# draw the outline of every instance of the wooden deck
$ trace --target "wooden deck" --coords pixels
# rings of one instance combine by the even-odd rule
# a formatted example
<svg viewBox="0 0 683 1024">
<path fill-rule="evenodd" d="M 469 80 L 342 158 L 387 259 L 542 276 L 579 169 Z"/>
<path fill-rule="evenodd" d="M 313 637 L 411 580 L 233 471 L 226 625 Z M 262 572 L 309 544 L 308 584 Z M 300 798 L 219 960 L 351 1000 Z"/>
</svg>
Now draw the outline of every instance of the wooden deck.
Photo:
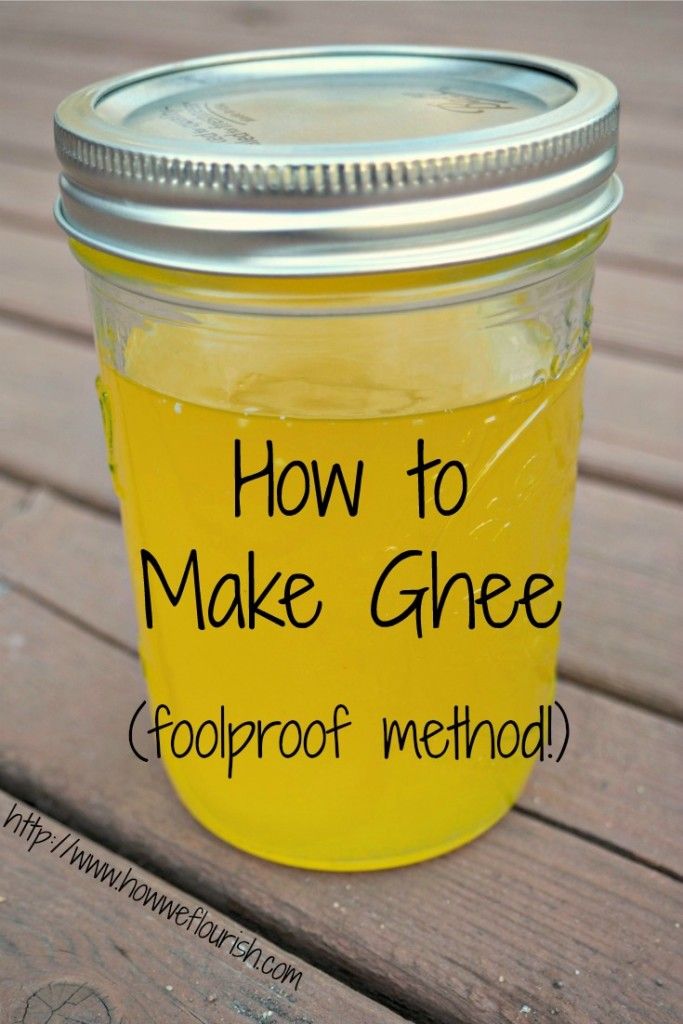
<svg viewBox="0 0 683 1024">
<path fill-rule="evenodd" d="M 681 544 L 683 364 L 683 211 L 680 198 L 682 6 L 674 4 L 251 3 L 5 4 L 0 7 L 2 93 L 0 235 L 0 823 L 12 806 L 41 813 L 41 825 L 192 907 L 201 903 L 218 922 L 302 971 L 296 992 L 212 948 L 41 850 L 0 829 L 0 1023 L 253 1024 L 388 1024 L 404 1019 L 421 1024 L 672 1024 L 683 1019 L 681 857 L 683 598 Z M 222 50 L 337 41 L 405 41 L 498 47 L 543 52 L 598 67 L 615 79 L 624 97 L 622 171 L 627 196 L 600 261 L 595 297 L 595 352 L 589 368 L 584 441 L 560 664 L 561 694 L 572 720 L 573 743 L 561 770 L 539 766 L 518 807 L 486 837 L 451 856 L 401 871 L 349 876 L 288 870 L 257 860 L 222 844 L 193 822 L 151 764 L 142 776 L 125 745 L 127 714 L 141 690 L 130 596 L 114 497 L 110 489 L 94 387 L 95 362 L 82 277 L 51 219 L 56 171 L 49 120 L 59 99 L 79 85 L 139 66 Z"/>
</svg>

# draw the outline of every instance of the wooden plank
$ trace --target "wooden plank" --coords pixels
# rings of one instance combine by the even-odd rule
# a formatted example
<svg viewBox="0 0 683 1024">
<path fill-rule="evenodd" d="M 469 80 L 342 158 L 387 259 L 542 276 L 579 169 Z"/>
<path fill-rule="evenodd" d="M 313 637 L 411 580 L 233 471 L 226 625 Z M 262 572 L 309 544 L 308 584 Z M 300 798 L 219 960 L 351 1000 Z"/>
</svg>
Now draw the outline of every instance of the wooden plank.
<svg viewBox="0 0 683 1024">
<path fill-rule="evenodd" d="M 683 516 L 678 505 L 581 479 L 577 491 L 560 654 L 560 669 L 573 678 L 613 694 L 682 718 L 683 698 L 680 685 L 680 666 L 683 662 L 683 599 L 681 547 Z"/>
<path fill-rule="evenodd" d="M 0 296 L 0 311 L 63 331 L 68 331 L 90 339 L 92 335 L 91 325 L 82 270 L 73 258 L 60 231 L 55 224 L 48 234 L 7 226 L 0 227 L 0 278 L 4 284 Z"/>
<path fill-rule="evenodd" d="M 20 499 L 21 490 L 13 485 L 3 507 L 3 498 L 7 484 L 0 476 L 0 576 L 35 595 L 42 601 L 86 624 L 96 633 L 132 651 L 137 649 L 137 634 L 132 593 L 122 534 L 118 520 L 64 500 L 37 488 Z M 104 580 L 106 584 L 107 599 L 103 603 L 101 596 Z M 74 571 L 74 566 L 87 567 L 87 571 Z"/>
<path fill-rule="evenodd" d="M 679 782 L 683 765 L 683 726 L 659 715 L 651 714 L 567 682 L 558 685 L 558 697 L 569 716 L 572 732 L 572 748 L 559 770 L 547 764 L 537 767 L 519 804 L 523 808 L 586 835 L 592 836 L 650 864 L 680 875 L 683 870 L 683 838 L 682 801 Z"/>
<path fill-rule="evenodd" d="M 677 682 L 681 654 L 681 594 L 667 593 L 672 599 L 663 610 L 657 606 L 657 596 L 668 583 L 671 591 L 682 568 L 671 557 L 668 516 L 672 507 L 663 505 L 663 517 L 642 544 L 643 499 L 626 497 L 613 514 L 610 489 L 587 483 L 581 494 L 565 615 L 562 664 L 577 666 L 591 684 L 596 674 L 602 688 L 683 714 Z M 565 825 L 618 845 L 643 860 L 675 871 L 683 841 L 683 821 L 673 815 L 681 755 L 681 728 L 674 724 L 563 682 L 559 695 L 571 718 L 574 739 L 571 752 L 560 772 L 546 768 L 539 770 L 521 806 L 547 815 Z M 125 557 L 118 522 L 37 490 L 0 527 L 0 577 L 132 652 L 137 636 Z M 624 578 L 630 581 L 629 591 L 656 609 L 655 620 L 664 615 L 670 636 L 643 625 L 630 612 Z M 625 626 L 611 635 L 603 625 L 619 608 Z M 607 567 L 614 574 L 608 594 L 602 584 Z M 653 828 L 656 820 L 673 821 L 667 831 Z M 74 571 L 74 566 L 88 566 L 88 572 Z M 102 587 L 106 585 L 107 600 L 101 601 Z M 628 740 L 637 735 L 637 746 Z"/>
<path fill-rule="evenodd" d="M 473 1024 L 517 1020 L 524 1007 L 525 1020 L 544 1022 L 556 1015 L 577 1024 L 616 1019 L 622 1024 L 674 1024 L 681 997 L 677 950 L 682 909 L 680 889 L 665 876 L 527 816 L 512 813 L 483 839 L 449 856 L 404 870 L 352 876 L 296 871 L 269 864 L 230 848 L 195 824 L 174 798 L 156 763 L 143 766 L 126 749 L 127 719 L 139 698 L 141 683 L 134 660 L 16 595 L 5 594 L 0 601 L 0 636 L 13 638 L 8 666 L 9 682 L 0 728 L 4 786 L 94 837 L 104 840 L 220 910 L 252 921 L 254 927 L 274 937 L 296 935 L 301 955 L 319 958 L 410 1015 Z"/>
<path fill-rule="evenodd" d="M 13 226 L 21 230 L 26 226 L 38 233 L 46 233 L 53 237 L 58 237 L 54 229 L 53 205 L 58 193 L 58 183 L 59 167 L 55 152 L 30 162 L 25 160 L 0 160 L 0 168 L 4 185 L 0 205 L 4 224 Z"/>
<path fill-rule="evenodd" d="M 645 157 L 638 159 L 623 151 L 618 168 L 625 189 L 623 205 L 614 217 L 610 233 L 601 256 L 607 262 L 612 258 L 627 258 L 637 264 L 645 264 L 650 260 L 653 264 L 679 271 L 683 268 L 683 244 L 681 240 L 681 228 L 683 224 L 683 207 L 676 186 L 681 167 Z"/>
<path fill-rule="evenodd" d="M 683 365 L 683 344 L 680 325 L 683 321 L 683 290 L 677 278 L 658 275 L 638 269 L 610 266 L 599 258 L 594 289 L 594 342 L 597 349 L 620 351 L 627 354 L 665 361 L 671 365 Z"/>
<path fill-rule="evenodd" d="M 683 374 L 680 370 L 649 364 L 630 358 L 595 352 L 586 373 L 584 431 L 580 453 L 580 466 L 583 471 L 673 497 L 683 496 Z"/>
<path fill-rule="evenodd" d="M 106 454 L 94 383 L 96 372 L 95 353 L 90 348 L 35 332 L 22 326 L 8 325 L 3 332 L 3 371 L 0 380 L 0 442 L 3 466 L 17 476 L 51 484 L 95 505 L 114 508 L 115 504 L 108 476 Z M 32 339 L 41 339 L 37 345 L 31 344 Z"/>
<path fill-rule="evenodd" d="M 37 1013 L 40 1002 L 63 1007 L 54 1020 L 94 1024 L 117 1020 L 178 1024 L 266 1024 L 269 1020 L 299 1024 L 303 1021 L 398 1024 L 401 1018 L 280 949 L 221 914 L 207 908 L 206 934 L 214 922 L 216 942 L 225 928 L 226 938 L 220 948 L 150 909 L 153 902 L 137 903 L 128 895 L 137 883 L 142 898 L 145 888 L 192 911 L 200 905 L 195 897 L 172 887 L 121 856 L 114 854 L 42 813 L 32 833 L 28 823 L 21 838 L 22 823 L 37 821 L 37 811 L 0 791 L 0 825 L 14 815 L 0 834 L 0 938 L 3 948 L 3 969 L 0 978 L 0 1014 L 3 1021 L 47 1021 L 47 1008 Z M 274 982 L 260 967 L 268 956 L 292 967 L 292 982 Z M 249 963 L 228 952 L 237 935 L 256 946 Z M 95 871 L 108 872 L 121 872 L 114 886 L 97 880 Z M 100 868 L 90 861 L 90 875 L 77 867 L 89 855 L 100 860 Z M 70 982 L 79 994 L 66 1004 Z M 31 839 L 43 839 L 29 850 Z M 49 991 L 60 1000 L 50 1001 Z M 127 888 L 117 890 L 128 878 Z"/>
</svg>

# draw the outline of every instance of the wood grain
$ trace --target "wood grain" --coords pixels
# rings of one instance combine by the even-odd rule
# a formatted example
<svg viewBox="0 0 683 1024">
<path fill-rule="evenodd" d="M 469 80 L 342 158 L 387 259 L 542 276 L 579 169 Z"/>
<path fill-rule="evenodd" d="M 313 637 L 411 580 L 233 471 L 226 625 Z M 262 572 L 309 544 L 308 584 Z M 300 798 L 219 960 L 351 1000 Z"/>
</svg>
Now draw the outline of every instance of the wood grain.
<svg viewBox="0 0 683 1024">
<path fill-rule="evenodd" d="M 683 366 L 683 341 L 682 337 L 683 311 L 683 292 L 679 279 L 646 272 L 641 269 L 608 266 L 599 257 L 593 296 L 594 308 L 594 344 L 598 350 L 613 350 L 634 356 L 645 357 L 671 365 Z"/>
<path fill-rule="evenodd" d="M 89 340 L 92 336 L 91 319 L 89 313 L 83 272 L 71 254 L 63 236 L 56 226 L 46 235 L 41 231 L 29 230 L 23 227 L 0 226 L 0 278 L 2 285 L 0 296 L 0 312 L 47 327 L 53 332 L 66 332 Z"/>
<path fill-rule="evenodd" d="M 0 440 L 2 465 L 13 473 L 31 480 L 50 483 L 96 505 L 114 508 L 115 504 L 108 476 L 106 454 L 94 383 L 97 372 L 95 354 L 92 349 L 17 325 L 3 325 L 3 371 L 0 378 Z"/>
<path fill-rule="evenodd" d="M 673 877 L 682 873 L 681 726 L 680 666 L 683 661 L 681 530 L 681 415 L 683 219 L 678 178 L 683 147 L 680 72 L 683 20 L 674 4 L 392 3 L 351 3 L 37 4 L 0 4 L 0 82 L 3 88 L 0 211 L 0 348 L 0 465 L 12 478 L 0 477 L 0 784 L 88 834 L 87 846 L 116 862 L 151 867 L 166 893 L 174 885 L 288 949 L 283 960 L 302 956 L 304 982 L 294 1002 L 280 999 L 256 973 L 209 955 L 190 938 L 38 850 L 30 853 L 0 828 L 0 1021 L 34 1023 L 38 994 L 53 1008 L 86 982 L 94 993 L 77 1011 L 82 1024 L 246 1021 L 309 1024 L 397 1021 L 391 1011 L 331 979 L 339 976 L 422 1024 L 637 1024 L 676 1024 L 683 1008 L 680 944 L 683 908 Z M 517 808 L 485 838 L 447 857 L 414 868 L 365 876 L 325 875 L 284 869 L 247 856 L 209 836 L 181 808 L 159 767 L 135 762 L 125 744 L 128 718 L 142 692 L 126 563 L 107 472 L 94 389 L 95 364 L 83 277 L 50 217 L 56 176 L 50 122 L 55 103 L 70 90 L 97 78 L 153 63 L 228 49 L 365 40 L 502 47 L 553 54 L 599 68 L 615 79 L 622 94 L 621 170 L 627 195 L 599 261 L 595 298 L 595 353 L 588 372 L 587 415 L 563 628 L 561 699 L 570 716 L 573 737 L 563 765 L 539 765 Z M 0 792 L 0 825 L 8 797 Z"/>
<path fill-rule="evenodd" d="M 135 661 L 15 594 L 7 593 L 0 599 L 0 635 L 9 651 L 7 696 L 0 725 L 3 786 L 114 848 L 229 915 L 247 919 L 253 927 L 322 966 L 353 976 L 358 984 L 394 1003 L 408 1016 L 467 1024 L 518 1021 L 522 1005 L 531 1007 L 526 1019 L 546 1024 L 553 1010 L 573 1024 L 595 1024 L 596 1020 L 618 1020 L 624 1024 L 674 1024 L 680 993 L 676 947 L 680 938 L 681 892 L 672 880 L 567 833 L 513 812 L 482 840 L 446 857 L 408 869 L 350 876 L 285 869 L 253 858 L 225 845 L 194 823 L 173 795 L 157 763 L 139 764 L 126 747 L 127 720 L 140 699 L 142 684 Z"/>
<path fill-rule="evenodd" d="M 27 590 L 42 601 L 85 624 L 96 633 L 134 652 L 137 646 L 137 628 L 128 568 L 119 520 L 37 489 L 24 492 L 14 486 L 5 498 L 6 483 L 0 476 L 0 576 Z M 107 602 L 101 600 L 102 586 L 106 580 Z M 79 565 L 83 571 L 73 571 Z"/>
<path fill-rule="evenodd" d="M 617 848 L 625 853 L 680 877 L 683 872 L 683 805 L 679 783 L 683 765 L 683 726 L 659 715 L 651 714 L 565 681 L 558 684 L 558 697 L 571 720 L 572 746 L 559 769 L 547 762 L 537 767 L 519 805 L 523 809 Z"/>
<path fill-rule="evenodd" d="M 193 910 L 199 905 L 197 899 L 157 879 L 147 871 L 74 832 L 51 855 L 50 849 L 70 831 L 43 813 L 39 821 L 45 840 L 29 851 L 28 829 L 20 836 L 22 822 L 15 816 L 0 833 L 0 926 L 2 930 L 3 957 L 0 975 L 0 1020 L 10 1024 L 76 1024 L 266 1024 L 272 1022 L 335 1024 L 340 1020 L 363 1024 L 399 1024 L 400 1017 L 288 954 L 236 922 L 212 910 L 209 917 L 216 925 L 216 938 L 224 927 L 229 934 L 243 936 L 262 950 L 262 961 L 269 955 L 301 972 L 299 985 L 276 983 L 267 975 L 226 952 L 232 940 L 227 940 L 220 949 L 163 917 L 96 878 L 94 865 L 90 875 L 77 869 L 77 848 L 60 857 L 77 839 L 84 856 L 91 854 L 125 878 L 127 870 L 141 884 Z M 28 818 L 34 810 L 0 791 L 0 825 L 12 814 Z"/>
<path fill-rule="evenodd" d="M 683 496 L 683 371 L 647 364 L 629 357 L 617 357 L 595 351 L 587 370 L 584 397 L 585 416 L 583 437 L 580 452 L 580 468 L 585 472 L 679 499 Z"/>
<path fill-rule="evenodd" d="M 683 662 L 683 617 L 682 558 L 683 512 L 678 505 L 580 479 L 577 491 L 560 654 L 561 671 L 589 685 L 679 718 L 683 717 L 683 697 L 680 686 L 680 666 Z"/>
</svg>

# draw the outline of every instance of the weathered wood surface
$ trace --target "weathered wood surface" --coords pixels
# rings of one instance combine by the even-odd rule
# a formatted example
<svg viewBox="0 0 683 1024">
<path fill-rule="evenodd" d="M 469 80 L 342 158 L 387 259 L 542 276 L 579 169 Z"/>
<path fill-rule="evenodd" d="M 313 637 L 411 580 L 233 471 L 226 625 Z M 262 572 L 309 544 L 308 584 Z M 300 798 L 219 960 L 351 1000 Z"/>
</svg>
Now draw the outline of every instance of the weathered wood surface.
<svg viewBox="0 0 683 1024">
<path fill-rule="evenodd" d="M 680 718 L 683 713 L 683 700 L 680 684 L 680 667 L 683 662 L 683 599 L 681 565 L 683 515 L 680 506 L 579 479 L 564 611 L 560 657 L 561 670 L 583 683 Z"/>
<path fill-rule="evenodd" d="M 69 333 L 91 342 L 92 332 L 82 271 L 71 255 L 56 227 L 48 234 L 22 226 L 0 226 L 0 279 L 2 283 L 0 294 L 0 313 L 21 321 L 43 325 L 52 333 Z"/>
<path fill-rule="evenodd" d="M 0 726 L 0 747 L 3 751 L 2 785 L 138 862 L 152 866 L 155 873 L 255 927 L 302 955 L 354 975 L 363 985 L 407 1014 L 467 1024 L 517 1020 L 522 1005 L 531 1007 L 530 1021 L 545 1022 L 558 1007 L 575 1024 L 614 1019 L 655 1024 L 672 1021 L 677 1000 L 676 957 L 682 895 L 676 883 L 656 872 L 525 815 L 513 813 L 485 837 L 454 855 L 404 870 L 356 876 L 318 874 L 277 867 L 229 848 L 193 822 L 174 797 L 157 763 L 142 766 L 126 750 L 127 721 L 143 689 L 135 660 L 9 591 L 0 600 L 0 633 L 10 653 L 8 697 Z"/>
<path fill-rule="evenodd" d="M 233 940 L 227 938 L 219 949 L 143 904 L 126 895 L 134 887 L 131 878 L 122 893 L 96 877 L 96 871 L 121 871 L 121 883 L 129 870 L 138 883 L 192 910 L 202 905 L 196 899 L 149 874 L 146 870 L 40 813 L 40 823 L 30 828 L 39 813 L 0 790 L 0 827 L 12 812 L 16 816 L 0 832 L 0 930 L 2 950 L 0 977 L 0 1018 L 4 1024 L 135 1024 L 266 1024 L 270 1021 L 287 1024 L 336 1019 L 355 1024 L 400 1024 L 398 1016 L 287 953 L 248 928 L 207 907 L 217 941 L 222 929 L 251 941 L 262 951 L 260 963 L 272 955 L 271 965 L 284 962 L 301 974 L 299 981 L 279 983 L 260 970 L 255 952 L 249 965 L 229 953 Z M 90 861 L 90 874 L 85 859 L 89 853 L 100 860 L 100 868 Z"/>
<path fill-rule="evenodd" d="M 681 416 L 683 220 L 677 178 L 682 153 L 679 55 L 683 32 L 679 6 L 663 4 L 391 4 L 335 4 L 40 4 L 0 4 L 3 154 L 0 158 L 0 349 L 0 652 L 3 690 L 0 720 L 0 784 L 154 872 L 161 889 L 172 884 L 261 931 L 284 948 L 344 979 L 421 1024 L 511 1024 L 520 1020 L 574 1024 L 673 1024 L 682 1016 L 680 891 L 674 880 L 682 871 L 681 758 L 681 614 Z M 142 690 L 128 580 L 92 385 L 95 369 L 82 275 L 50 219 L 55 176 L 49 118 L 59 97 L 89 81 L 148 63 L 208 52 L 313 42 L 417 41 L 448 45 L 485 45 L 555 54 L 600 68 L 617 80 L 624 103 L 621 165 L 628 196 L 599 260 L 595 297 L 595 352 L 588 372 L 587 413 L 563 631 L 560 696 L 572 720 L 573 738 L 563 766 L 539 765 L 517 809 L 485 838 L 450 857 L 399 872 L 360 876 L 328 876 L 279 868 L 231 850 L 197 826 L 176 801 L 158 766 L 142 766 L 129 757 L 125 743 L 127 719 Z M 215 963 L 156 923 L 75 873 L 66 880 L 47 856 L 28 854 L 0 831 L 9 899 L 0 882 L 0 940 L 27 987 L 88 980 L 118 1009 L 123 994 L 131 1024 L 155 1021 L 271 1019 L 253 971 L 219 972 L 216 1003 L 203 1002 Z M 272 1018 L 312 1022 L 397 1019 L 388 1011 L 305 965 L 312 989 Z M 119 960 L 114 941 L 120 931 L 137 937 L 133 962 Z M 162 977 L 168 966 L 178 980 L 169 994 Z M 74 979 L 72 968 L 78 957 L 91 971 Z M 51 989 L 45 996 L 54 1007 L 67 989 Z M 150 990 L 154 1006 L 129 1001 Z"/>
<path fill-rule="evenodd" d="M 608 349 L 678 367 L 683 366 L 683 345 L 682 341 L 683 305 L 681 282 L 677 276 L 662 276 L 640 269 L 615 268 L 604 263 L 599 256 L 593 296 L 594 310 L 593 341 L 599 349 Z"/>
<path fill-rule="evenodd" d="M 585 420 L 579 458 L 580 471 L 671 497 L 683 498 L 683 371 L 596 351 L 590 363 L 586 378 L 584 397 Z"/>
</svg>

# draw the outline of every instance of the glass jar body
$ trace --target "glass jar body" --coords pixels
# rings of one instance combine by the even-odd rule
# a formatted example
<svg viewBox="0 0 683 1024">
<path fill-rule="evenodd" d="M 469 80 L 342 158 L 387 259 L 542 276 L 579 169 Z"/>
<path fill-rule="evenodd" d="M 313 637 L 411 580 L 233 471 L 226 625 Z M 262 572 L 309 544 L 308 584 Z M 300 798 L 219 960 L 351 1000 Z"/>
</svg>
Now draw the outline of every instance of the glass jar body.
<svg viewBox="0 0 683 1024">
<path fill-rule="evenodd" d="M 587 355 L 594 252 L 604 228 L 533 253 L 463 268 L 340 279 L 258 280 L 180 274 L 146 267 L 73 246 L 87 269 L 101 369 L 98 385 L 114 485 L 119 495 L 139 619 L 141 656 L 156 724 L 147 753 L 159 750 L 182 803 L 209 829 L 240 848 L 286 864 L 332 870 L 384 868 L 421 860 L 461 845 L 490 827 L 513 805 L 533 765 L 552 701 L 581 419 L 582 376 Z"/>
</svg>

